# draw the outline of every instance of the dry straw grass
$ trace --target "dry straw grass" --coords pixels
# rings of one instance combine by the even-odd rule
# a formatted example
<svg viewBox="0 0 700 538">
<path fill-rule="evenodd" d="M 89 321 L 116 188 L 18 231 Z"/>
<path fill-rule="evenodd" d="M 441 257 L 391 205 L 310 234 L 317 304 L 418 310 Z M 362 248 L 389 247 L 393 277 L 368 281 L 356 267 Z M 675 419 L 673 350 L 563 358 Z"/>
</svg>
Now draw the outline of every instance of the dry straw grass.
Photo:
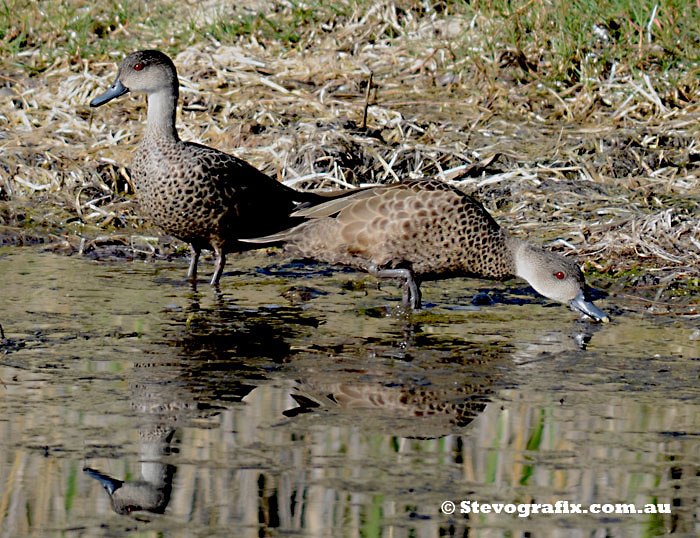
<svg viewBox="0 0 700 538">
<path fill-rule="evenodd" d="M 580 80 L 560 86 L 537 79 L 536 53 L 486 43 L 494 22 L 478 12 L 472 17 L 405 9 L 405 2 L 382 1 L 351 14 L 308 27 L 301 45 L 291 48 L 245 36 L 228 46 L 211 39 L 182 48 L 174 57 L 181 78 L 180 136 L 232 152 L 294 188 L 341 188 L 436 175 L 476 193 L 504 226 L 576 256 L 602 273 L 629 276 L 623 285 L 647 288 L 657 301 L 671 288 L 697 289 L 700 273 L 699 149 L 696 144 L 698 87 L 691 75 L 673 82 L 660 72 L 648 73 L 619 66 L 587 79 L 584 65 Z M 127 163 L 143 128 L 146 101 L 139 97 L 125 98 L 93 112 L 86 103 L 113 80 L 121 56 L 58 61 L 40 77 L 0 73 L 5 84 L 0 93 L 0 199 L 5 200 L 2 213 L 14 239 L 29 234 L 27 220 L 49 227 L 55 246 L 83 253 L 100 244 L 117 243 L 129 254 L 163 252 L 164 244 L 142 219 L 130 190 Z M 135 43 L 133 48 L 166 47 L 162 42 Z"/>
</svg>

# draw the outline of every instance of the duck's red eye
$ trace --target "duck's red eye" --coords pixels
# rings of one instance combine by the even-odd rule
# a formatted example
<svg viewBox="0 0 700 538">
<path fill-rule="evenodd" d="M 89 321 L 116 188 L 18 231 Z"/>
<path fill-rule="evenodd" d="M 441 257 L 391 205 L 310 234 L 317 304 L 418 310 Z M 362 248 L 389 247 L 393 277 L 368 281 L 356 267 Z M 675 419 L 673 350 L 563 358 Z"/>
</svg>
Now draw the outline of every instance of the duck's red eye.
<svg viewBox="0 0 700 538">
<path fill-rule="evenodd" d="M 133 68 L 134 70 L 138 71 L 142 70 L 144 66 L 143 65 L 140 61 L 139 63 L 136 63 Z"/>
<path fill-rule="evenodd" d="M 555 273 L 556 278 L 560 280 L 564 279 L 565 277 L 565 273 L 561 271 Z"/>
</svg>

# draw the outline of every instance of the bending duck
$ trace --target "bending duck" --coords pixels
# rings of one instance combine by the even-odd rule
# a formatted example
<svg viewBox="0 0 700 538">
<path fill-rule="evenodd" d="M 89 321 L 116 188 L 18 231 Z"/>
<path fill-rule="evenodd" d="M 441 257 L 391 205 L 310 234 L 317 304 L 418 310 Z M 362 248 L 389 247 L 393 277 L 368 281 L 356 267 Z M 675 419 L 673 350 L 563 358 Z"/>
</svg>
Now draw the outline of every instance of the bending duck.
<svg viewBox="0 0 700 538">
<path fill-rule="evenodd" d="M 255 247 L 238 239 L 242 237 L 272 233 L 289 227 L 300 221 L 289 216 L 301 203 L 328 199 L 313 193 L 296 191 L 267 176 L 241 159 L 210 147 L 180 140 L 176 127 L 176 110 L 179 94 L 176 68 L 168 56 L 158 50 L 143 50 L 128 55 L 121 63 L 115 81 L 108 90 L 91 101 L 90 107 L 98 107 L 128 92 L 146 94 L 148 98 L 147 123 L 145 133 L 131 163 L 131 173 L 136 193 L 147 216 L 167 233 L 190 244 L 191 256 L 188 278 L 195 282 L 199 256 L 202 249 L 213 249 L 216 260 L 211 285 L 217 285 L 224 269 L 226 253 L 246 250 Z"/>
<path fill-rule="evenodd" d="M 584 298 L 585 282 L 581 271 L 574 261 L 515 237 L 502 229 L 479 202 L 456 187 L 437 180 L 412 180 L 396 184 L 360 190 L 352 194 L 297 211 L 292 215 L 311 219 L 288 230 L 263 237 L 245 240 L 261 243 L 285 242 L 288 254 L 334 264 L 340 264 L 366 271 L 378 277 L 400 278 L 404 280 L 403 304 L 416 310 L 421 308 L 420 280 L 465 276 L 502 280 L 516 276 L 526 280 L 539 294 L 568 305 L 596 321 L 609 322 L 608 316 Z"/>
</svg>

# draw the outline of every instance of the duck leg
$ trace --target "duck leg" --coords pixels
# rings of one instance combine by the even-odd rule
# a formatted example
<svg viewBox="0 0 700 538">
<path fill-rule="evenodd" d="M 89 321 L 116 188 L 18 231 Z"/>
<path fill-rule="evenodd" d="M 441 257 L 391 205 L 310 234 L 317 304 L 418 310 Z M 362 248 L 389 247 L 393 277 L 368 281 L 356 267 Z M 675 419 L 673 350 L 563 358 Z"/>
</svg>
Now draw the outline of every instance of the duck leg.
<svg viewBox="0 0 700 538">
<path fill-rule="evenodd" d="M 213 286 L 218 286 L 218 284 L 224 269 L 226 259 L 225 254 L 222 248 L 218 246 L 214 247 L 216 260 L 215 261 L 215 268 L 214 273 L 212 277 L 210 285 Z"/>
<path fill-rule="evenodd" d="M 407 268 L 379 269 L 376 265 L 372 265 L 368 268 L 368 272 L 374 276 L 384 278 L 396 278 L 404 280 L 403 291 L 403 296 L 402 303 L 404 307 L 414 310 L 420 310 L 422 301 L 419 282 L 416 279 L 413 271 Z"/>
<path fill-rule="evenodd" d="M 190 265 L 188 271 L 188 280 L 192 282 L 196 282 L 197 272 L 197 267 L 200 253 L 201 249 L 197 248 L 190 244 L 191 258 Z"/>
<path fill-rule="evenodd" d="M 406 279 L 404 286 L 402 303 L 406 307 L 410 307 L 412 310 L 417 311 L 421 310 L 422 304 L 422 295 L 420 289 L 420 282 L 415 277 L 412 271 L 406 269 L 409 275 Z"/>
</svg>

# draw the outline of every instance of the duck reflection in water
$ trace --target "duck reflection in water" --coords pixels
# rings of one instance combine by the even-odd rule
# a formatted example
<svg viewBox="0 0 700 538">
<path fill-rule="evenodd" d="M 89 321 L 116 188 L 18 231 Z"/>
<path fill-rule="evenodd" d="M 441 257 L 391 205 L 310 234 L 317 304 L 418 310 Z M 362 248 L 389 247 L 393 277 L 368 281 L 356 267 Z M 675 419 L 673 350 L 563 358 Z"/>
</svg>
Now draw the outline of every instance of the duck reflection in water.
<svg viewBox="0 0 700 538">
<path fill-rule="evenodd" d="M 153 458 L 141 462 L 141 479 L 124 481 L 112 477 L 95 469 L 87 467 L 83 469 L 85 473 L 99 481 L 109 496 L 112 508 L 117 514 L 128 515 L 138 511 L 145 511 L 162 515 L 169 504 L 176 467 L 161 461 L 162 457 L 170 453 L 170 443 L 175 432 L 174 430 L 154 432 L 154 438 L 143 442 L 144 452 L 149 454 Z"/>
<path fill-rule="evenodd" d="M 179 424 L 195 413 L 200 406 L 188 389 L 179 380 L 183 373 L 182 369 L 158 361 L 137 363 L 132 371 L 133 376 L 130 385 L 130 409 L 139 425 L 138 432 L 140 442 L 138 446 L 139 477 L 131 480 L 122 480 L 111 476 L 101 470 L 86 466 L 84 472 L 99 482 L 108 494 L 112 508 L 117 514 L 128 515 L 138 512 L 164 513 L 170 501 L 173 480 L 177 468 L 168 461 L 173 450 L 172 442 Z"/>
<path fill-rule="evenodd" d="M 164 513 L 170 501 L 177 467 L 168 461 L 176 450 L 172 445 L 178 429 L 194 420 L 206 420 L 220 413 L 225 408 L 220 402 L 238 403 L 256 387 L 251 381 L 265 378 L 264 368 L 288 355 L 290 350 L 287 340 L 294 324 L 283 315 L 272 321 L 267 310 L 261 313 L 241 311 L 218 297 L 213 309 L 203 309 L 200 304 L 200 294 L 192 293 L 188 309 L 173 311 L 174 322 L 167 325 L 163 338 L 175 349 L 164 359 L 150 357 L 137 361 L 129 372 L 129 413 L 137 424 L 140 443 L 138 448 L 139 478 L 124 480 L 111 476 L 97 465 L 85 465 L 84 472 L 101 484 L 108 495 L 114 512 L 121 515 L 133 515 L 137 512 Z M 305 325 L 296 312 L 296 324 Z"/>
<path fill-rule="evenodd" d="M 298 406 L 284 412 L 285 416 L 295 417 L 303 413 L 323 412 L 333 408 L 335 413 L 343 414 L 353 422 L 378 431 L 387 430 L 392 432 L 398 437 L 417 439 L 434 439 L 458 432 L 469 425 L 487 407 L 490 391 L 485 385 L 463 383 L 450 389 L 442 387 L 426 387 L 394 386 L 390 383 L 331 382 L 303 380 L 298 383 L 297 392 L 290 394 Z"/>
<path fill-rule="evenodd" d="M 416 439 L 433 439 L 456 433 L 463 433 L 473 420 L 482 413 L 490 401 L 506 369 L 500 368 L 507 359 L 509 348 L 488 343 L 465 343 L 455 346 L 425 332 L 418 323 L 399 323 L 393 334 L 385 334 L 382 340 L 357 342 L 325 349 L 318 345 L 312 354 L 298 353 L 292 364 L 295 382 L 289 395 L 297 405 L 286 410 L 284 415 L 294 420 L 348 424 L 367 431 L 389 433 L 397 437 Z M 288 381 L 289 373 L 280 372 Z M 318 352 L 324 355 L 321 363 Z"/>
</svg>

